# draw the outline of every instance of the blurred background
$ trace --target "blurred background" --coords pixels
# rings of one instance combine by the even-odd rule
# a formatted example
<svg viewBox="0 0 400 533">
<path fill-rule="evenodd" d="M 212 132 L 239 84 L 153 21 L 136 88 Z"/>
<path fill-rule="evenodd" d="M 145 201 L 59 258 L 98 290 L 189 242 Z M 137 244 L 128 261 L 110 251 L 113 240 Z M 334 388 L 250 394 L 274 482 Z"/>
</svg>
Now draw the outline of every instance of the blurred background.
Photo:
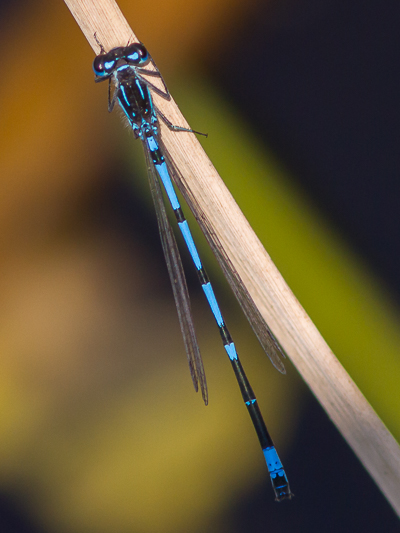
<svg viewBox="0 0 400 533">
<path fill-rule="evenodd" d="M 0 33 L 3 73 L 0 96 L 0 531 L 13 533 L 84 532 L 158 533 L 328 532 L 399 531 L 395 513 L 288 361 L 286 377 L 277 374 L 262 351 L 197 229 L 195 235 L 227 321 L 296 495 L 292 501 L 275 504 L 266 466 L 232 372 L 188 258 L 184 255 L 196 325 L 208 380 L 210 403 L 206 409 L 191 383 L 145 173 L 142 149 L 116 113 L 107 114 L 107 84 L 94 85 L 93 53 L 63 2 L 0 1 Z M 397 440 L 400 435 L 399 355 L 400 247 L 399 232 L 400 166 L 400 73 L 398 65 L 400 6 L 397 0 L 263 0 L 240 1 L 120 0 L 120 6 L 137 36 L 146 44 L 191 126 L 210 135 L 202 144 L 289 285 L 349 373 Z"/>
</svg>

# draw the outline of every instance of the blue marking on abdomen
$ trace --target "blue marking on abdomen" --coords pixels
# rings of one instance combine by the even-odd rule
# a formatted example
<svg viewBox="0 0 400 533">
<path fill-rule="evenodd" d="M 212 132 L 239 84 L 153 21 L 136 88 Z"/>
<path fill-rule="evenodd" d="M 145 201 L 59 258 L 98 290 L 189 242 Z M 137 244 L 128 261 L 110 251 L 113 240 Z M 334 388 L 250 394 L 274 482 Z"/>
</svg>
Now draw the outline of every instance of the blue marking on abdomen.
<svg viewBox="0 0 400 533">
<path fill-rule="evenodd" d="M 247 406 L 248 404 L 248 406 L 253 404 L 256 403 L 257 400 L 255 399 L 253 399 L 249 401 L 248 401 L 245 402 Z"/>
<path fill-rule="evenodd" d="M 190 253 L 193 260 L 198 271 L 202 268 L 202 264 L 195 245 L 193 239 L 190 229 L 186 220 L 178 223 Z"/>
<path fill-rule="evenodd" d="M 180 208 L 180 204 L 175 191 L 173 187 L 166 163 L 164 162 L 160 164 L 154 165 L 162 181 L 167 194 L 171 204 L 173 210 Z"/>
<path fill-rule="evenodd" d="M 233 342 L 223 345 L 231 361 L 232 360 L 237 360 L 238 358 L 237 352 L 235 346 Z"/>
<path fill-rule="evenodd" d="M 210 282 L 207 283 L 202 285 L 203 290 L 206 296 L 215 318 L 219 327 L 223 327 L 224 323 L 221 312 L 217 303 L 213 289 Z"/>
<path fill-rule="evenodd" d="M 151 137 L 147 137 L 146 140 L 148 146 L 151 152 L 154 151 L 159 150 L 159 146 L 154 136 L 149 136 Z"/>
<path fill-rule="evenodd" d="M 279 472 L 283 470 L 283 466 L 275 449 L 276 448 L 272 446 L 264 449 L 263 451 L 267 465 L 269 471 L 272 477 L 275 477 Z"/>
</svg>

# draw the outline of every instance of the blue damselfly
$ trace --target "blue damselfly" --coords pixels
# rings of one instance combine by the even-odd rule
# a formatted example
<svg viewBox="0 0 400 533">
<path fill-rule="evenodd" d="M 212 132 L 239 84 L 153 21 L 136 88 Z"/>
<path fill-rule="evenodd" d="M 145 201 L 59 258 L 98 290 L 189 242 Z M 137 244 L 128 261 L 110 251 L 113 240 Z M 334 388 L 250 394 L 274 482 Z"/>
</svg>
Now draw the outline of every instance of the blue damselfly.
<svg viewBox="0 0 400 533">
<path fill-rule="evenodd" d="M 101 53 L 94 59 L 93 66 L 97 82 L 109 80 L 109 111 L 112 111 L 117 101 L 124 112 L 136 138 L 142 141 L 147 163 L 150 187 L 156 211 L 162 245 L 172 286 L 192 378 L 196 390 L 200 387 L 205 404 L 209 403 L 205 373 L 194 329 L 187 286 L 178 249 L 167 215 L 163 199 L 161 183 L 164 188 L 193 261 L 203 290 L 219 329 L 223 344 L 231 363 L 244 400 L 258 436 L 267 464 L 277 501 L 292 497 L 287 477 L 261 414 L 256 398 L 239 359 L 235 345 L 226 325 L 212 287 L 200 258 L 174 188 L 173 180 L 178 181 L 179 172 L 174 164 L 165 147 L 160 136 L 159 118 L 172 130 L 190 133 L 199 133 L 172 124 L 153 102 L 151 91 L 169 101 L 170 94 L 160 73 L 153 60 L 143 45 L 137 42 L 124 47 L 117 47 L 106 53 L 100 43 Z M 219 248 L 214 245 L 213 250 L 222 262 L 225 273 L 236 288 L 235 292 L 270 360 L 281 373 L 285 372 L 281 357 L 283 353 L 277 342 L 246 291 L 232 274 L 232 266 Z M 161 88 L 156 86 L 151 80 L 158 80 L 161 84 Z M 114 83 L 114 91 L 111 97 L 111 83 Z"/>
</svg>

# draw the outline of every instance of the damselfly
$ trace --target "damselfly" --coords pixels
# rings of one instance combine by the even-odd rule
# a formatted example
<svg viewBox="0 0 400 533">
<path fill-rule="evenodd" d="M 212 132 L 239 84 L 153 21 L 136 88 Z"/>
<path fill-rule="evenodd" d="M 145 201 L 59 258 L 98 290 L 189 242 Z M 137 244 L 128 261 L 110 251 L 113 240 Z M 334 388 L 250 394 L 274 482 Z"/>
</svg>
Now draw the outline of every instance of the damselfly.
<svg viewBox="0 0 400 533">
<path fill-rule="evenodd" d="M 162 142 L 159 127 L 159 118 L 172 130 L 190 133 L 198 133 L 189 129 L 173 125 L 155 105 L 151 95 L 152 91 L 166 100 L 170 100 L 170 94 L 158 69 L 144 46 L 139 43 L 113 49 L 106 53 L 100 42 L 101 52 L 92 63 L 97 82 L 109 80 L 109 109 L 111 113 L 117 101 L 124 112 L 134 133 L 142 142 L 147 163 L 150 186 L 157 216 L 162 245 L 172 286 L 192 378 L 196 391 L 200 385 L 204 402 L 208 403 L 206 378 L 194 328 L 187 286 L 177 245 L 167 215 L 161 187 L 162 183 L 197 271 L 201 285 L 218 326 L 224 347 L 228 355 L 243 397 L 259 439 L 269 471 L 277 501 L 292 497 L 287 477 L 261 414 L 256 398 L 241 364 L 233 341 L 224 320 L 209 280 L 201 261 L 172 182 L 179 183 L 179 173 Z M 226 256 L 210 237 L 211 231 L 203 224 L 203 229 L 253 328 L 271 361 L 280 372 L 285 372 L 281 357 L 283 353 L 260 313 L 256 309 L 250 296 L 244 288 Z M 151 79 L 159 81 L 161 88 L 152 83 Z M 111 85 L 113 81 L 114 91 L 111 97 Z"/>
</svg>

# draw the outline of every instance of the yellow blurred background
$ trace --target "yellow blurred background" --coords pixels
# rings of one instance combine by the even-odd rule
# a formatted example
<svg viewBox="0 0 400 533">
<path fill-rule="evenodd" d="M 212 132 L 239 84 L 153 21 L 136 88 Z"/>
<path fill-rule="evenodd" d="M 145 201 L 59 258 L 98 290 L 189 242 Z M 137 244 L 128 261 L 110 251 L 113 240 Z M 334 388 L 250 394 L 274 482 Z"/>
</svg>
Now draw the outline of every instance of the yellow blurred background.
<svg viewBox="0 0 400 533">
<path fill-rule="evenodd" d="M 263 483 L 268 476 L 259 446 L 206 304 L 195 288 L 192 303 L 209 386 L 210 404 L 205 409 L 199 394 L 194 394 L 165 267 L 156 236 L 147 238 L 147 220 L 154 219 L 140 150 L 116 113 L 107 114 L 107 84 L 94 86 L 91 65 L 93 54 L 64 3 L 39 1 L 10 12 L 2 31 L 4 77 L 0 97 L 0 158 L 1 180 L 0 209 L 0 358 L 0 478 L 2 489 L 18 495 L 45 532 L 166 532 L 230 531 L 220 518 L 246 492 Z M 232 107 L 197 67 L 197 59 L 211 53 L 221 40 L 234 38 L 235 27 L 246 5 L 233 1 L 206 2 L 156 1 L 149 3 L 123 0 L 119 4 L 135 32 L 151 51 L 170 89 L 192 127 L 210 134 L 201 142 L 278 267 L 338 357 L 397 439 L 400 435 L 398 382 L 400 376 L 398 311 L 383 290 L 291 181 L 284 169 L 251 133 L 251 126 L 237 117 Z M 283 460 L 291 447 L 303 409 L 304 386 L 289 363 L 286 378 L 275 372 L 256 341 L 199 234 L 195 231 L 211 277 L 215 280 L 228 324 Z M 108 203 L 113 178 L 127 191 L 127 215 L 115 213 Z M 134 226 L 121 230 L 124 218 Z M 273 499 L 271 487 L 264 497 Z"/>
</svg>

